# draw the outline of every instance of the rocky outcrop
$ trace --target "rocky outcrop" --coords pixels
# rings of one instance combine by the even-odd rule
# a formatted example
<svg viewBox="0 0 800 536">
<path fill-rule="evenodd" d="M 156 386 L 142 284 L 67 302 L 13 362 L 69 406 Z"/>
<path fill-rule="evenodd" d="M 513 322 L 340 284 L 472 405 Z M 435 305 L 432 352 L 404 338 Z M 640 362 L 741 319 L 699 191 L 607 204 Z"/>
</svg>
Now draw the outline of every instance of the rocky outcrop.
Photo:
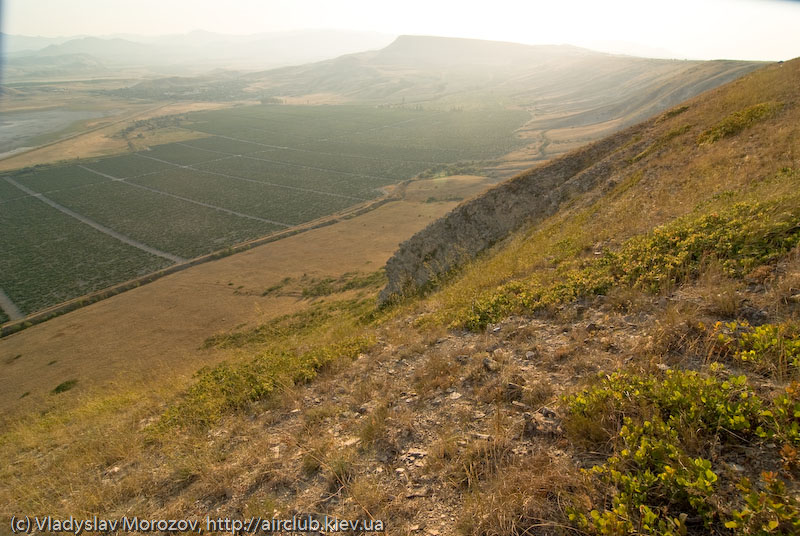
<svg viewBox="0 0 800 536">
<path fill-rule="evenodd" d="M 521 227 L 555 213 L 563 203 L 575 195 L 589 190 L 611 178 L 616 170 L 638 152 L 646 142 L 637 141 L 650 123 L 642 123 L 523 173 L 493 188 L 484 194 L 462 204 L 403 243 L 386 264 L 388 284 L 379 295 L 379 303 L 383 304 L 426 287 L 438 278 L 477 255 Z"/>
</svg>

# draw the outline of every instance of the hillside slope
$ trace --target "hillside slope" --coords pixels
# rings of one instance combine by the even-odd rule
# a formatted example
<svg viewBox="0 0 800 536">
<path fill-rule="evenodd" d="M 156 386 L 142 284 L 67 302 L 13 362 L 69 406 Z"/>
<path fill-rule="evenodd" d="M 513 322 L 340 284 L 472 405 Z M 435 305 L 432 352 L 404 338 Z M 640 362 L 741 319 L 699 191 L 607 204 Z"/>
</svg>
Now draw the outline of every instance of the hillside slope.
<svg viewBox="0 0 800 536">
<path fill-rule="evenodd" d="M 602 142 L 521 177 L 455 210 L 453 215 L 494 210 L 491 198 L 525 216 L 508 194 L 542 197 L 529 182 L 544 170 L 566 170 L 581 186 L 555 193 L 553 210 L 506 226 L 514 233 L 497 232 L 484 251 L 438 280 L 426 297 L 409 296 L 394 306 L 376 310 L 374 280 L 353 294 L 345 279 L 302 288 L 302 296 L 315 296 L 308 309 L 247 328 L 218 333 L 204 343 L 208 351 L 227 351 L 228 360 L 175 383 L 181 392 L 125 386 L 114 392 L 58 393 L 59 408 L 8 419 L 0 441 L 0 455 L 10 462 L 0 469 L 0 499 L 11 512 L 46 511 L 56 514 L 190 518 L 267 519 L 305 515 L 381 521 L 389 534 L 449 535 L 654 534 L 798 534 L 800 530 L 800 112 L 800 60 L 768 66 Z M 437 223 L 426 232 L 433 251 L 445 251 L 435 240 L 460 240 Z"/>
<path fill-rule="evenodd" d="M 564 124 L 574 127 L 622 116 L 629 122 L 654 113 L 653 107 L 669 107 L 708 88 L 724 83 L 758 67 L 756 62 L 728 61 L 692 61 L 662 60 L 610 55 L 567 45 L 544 45 L 536 46 L 481 40 L 407 35 L 398 37 L 392 44 L 380 50 L 342 56 L 332 60 L 252 74 L 244 77 L 268 94 L 282 96 L 315 93 L 335 93 L 350 100 L 394 104 L 465 105 L 499 101 L 529 107 L 552 128 L 564 125 L 548 123 L 557 115 Z"/>
</svg>

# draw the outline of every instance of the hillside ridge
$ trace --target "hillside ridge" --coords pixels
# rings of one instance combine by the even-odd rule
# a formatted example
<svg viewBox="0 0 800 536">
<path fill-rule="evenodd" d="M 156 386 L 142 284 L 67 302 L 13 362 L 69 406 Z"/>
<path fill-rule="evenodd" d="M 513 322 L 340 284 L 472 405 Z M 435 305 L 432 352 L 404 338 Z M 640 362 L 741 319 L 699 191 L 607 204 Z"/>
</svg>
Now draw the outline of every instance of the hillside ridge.
<svg viewBox="0 0 800 536">
<path fill-rule="evenodd" d="M 648 122 L 627 129 L 525 172 L 460 205 L 446 216 L 436 221 L 404 242 L 386 264 L 388 283 L 379 296 L 379 303 L 384 304 L 420 290 L 524 226 L 533 224 L 555 213 L 572 196 L 589 190 L 608 178 L 618 163 L 637 153 L 646 142 L 635 142 L 634 138 L 646 128 Z"/>
</svg>

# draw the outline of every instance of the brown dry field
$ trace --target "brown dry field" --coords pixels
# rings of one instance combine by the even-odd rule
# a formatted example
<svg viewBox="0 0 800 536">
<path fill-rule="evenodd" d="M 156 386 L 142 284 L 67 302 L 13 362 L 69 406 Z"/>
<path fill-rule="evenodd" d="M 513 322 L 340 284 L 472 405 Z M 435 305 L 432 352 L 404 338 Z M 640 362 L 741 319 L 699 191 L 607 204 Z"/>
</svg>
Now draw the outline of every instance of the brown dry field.
<svg viewBox="0 0 800 536">
<path fill-rule="evenodd" d="M 541 120 L 541 116 L 535 116 L 525 125 L 518 130 L 517 135 L 527 144 L 514 151 L 510 152 L 499 158 L 496 165 L 491 167 L 491 174 L 499 178 L 508 178 L 526 170 L 537 164 L 562 155 L 586 144 L 599 139 L 621 128 L 624 124 L 624 119 L 617 119 L 579 127 L 568 127 L 544 130 L 531 125 Z M 551 119 L 560 119 L 562 116 L 552 116 Z"/>
<path fill-rule="evenodd" d="M 0 160 L 0 171 L 8 171 L 38 164 L 49 164 L 79 158 L 90 158 L 124 153 L 129 151 L 126 139 L 111 137 L 134 121 L 160 116 L 176 114 L 199 110 L 217 109 L 230 106 L 236 103 L 223 103 L 201 102 L 199 103 L 176 103 L 155 105 L 149 104 L 145 107 L 138 107 L 132 113 L 130 108 L 123 113 L 93 121 L 95 126 L 104 123 L 111 123 L 104 127 L 37 148 Z M 142 140 L 136 140 L 137 144 L 156 144 L 187 140 L 206 136 L 189 130 L 170 129 L 167 133 L 160 132 Z M 86 128 L 94 128 L 91 124 Z"/>
<path fill-rule="evenodd" d="M 414 183 L 408 187 L 405 199 L 388 203 L 360 216 L 325 227 L 309 231 L 218 260 L 197 266 L 34 326 L 0 340 L 0 403 L 6 416 L 52 405 L 54 401 L 49 392 L 65 380 L 78 379 L 75 391 L 102 388 L 118 382 L 127 386 L 159 383 L 164 378 L 174 379 L 191 374 L 204 365 L 217 362 L 229 355 L 225 351 L 200 349 L 204 340 L 214 334 L 260 323 L 270 318 L 295 311 L 308 305 L 309 301 L 291 297 L 262 296 L 263 291 L 286 277 L 334 277 L 349 272 L 372 272 L 380 269 L 402 241 L 456 206 L 457 202 L 425 202 L 432 190 L 450 197 L 475 195 L 490 185 L 489 181 L 478 177 L 455 177 Z"/>
<path fill-rule="evenodd" d="M 486 178 L 481 176 L 467 175 L 457 175 L 417 181 L 411 183 L 402 190 L 403 199 L 409 202 L 418 202 L 423 203 L 447 201 L 470 198 L 485 191 L 488 185 Z"/>
<path fill-rule="evenodd" d="M 348 102 L 346 98 L 340 95 L 331 93 L 315 93 L 299 96 L 283 96 L 279 97 L 285 105 L 323 105 L 342 104 Z M 259 87 L 257 84 L 250 87 Z"/>
<path fill-rule="evenodd" d="M 106 97 L 101 99 L 88 95 L 86 91 L 99 90 L 110 90 L 122 88 L 126 85 L 119 81 L 110 81 L 100 84 L 89 84 L 78 82 L 68 82 L 60 83 L 56 81 L 38 88 L 22 91 L 17 90 L 3 96 L 3 110 L 7 112 L 14 112 L 70 108 L 101 110 L 118 110 L 120 114 L 133 112 L 138 108 L 144 108 L 151 107 L 153 103 L 143 104 L 133 104 L 129 99 L 121 98 Z M 57 88 L 56 92 L 52 88 Z"/>
</svg>

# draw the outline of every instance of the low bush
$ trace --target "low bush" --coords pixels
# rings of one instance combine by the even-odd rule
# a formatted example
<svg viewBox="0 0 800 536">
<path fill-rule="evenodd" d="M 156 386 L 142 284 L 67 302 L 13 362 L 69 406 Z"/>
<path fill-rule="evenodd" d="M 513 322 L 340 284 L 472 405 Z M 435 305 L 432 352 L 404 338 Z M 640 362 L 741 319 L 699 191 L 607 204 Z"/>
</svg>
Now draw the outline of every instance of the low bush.
<svg viewBox="0 0 800 536">
<path fill-rule="evenodd" d="M 667 291 L 686 281 L 697 277 L 712 258 L 726 276 L 740 278 L 760 265 L 775 261 L 800 243 L 800 209 L 795 203 L 786 211 L 779 201 L 766 203 L 750 202 L 736 204 L 723 211 L 680 218 L 647 234 L 630 238 L 618 251 L 606 251 L 600 258 L 564 264 L 549 282 L 515 280 L 485 293 L 474 300 L 468 310 L 462 312 L 456 323 L 473 330 L 479 330 L 513 312 L 529 312 L 571 301 L 582 296 L 604 294 L 616 286 L 626 286 L 652 293 Z"/>
<path fill-rule="evenodd" d="M 752 390 L 745 375 L 722 379 L 696 372 L 667 370 L 662 376 L 619 372 L 608 376 L 592 386 L 565 399 L 566 410 L 565 431 L 574 444 L 592 448 L 600 441 L 608 456 L 605 462 L 584 471 L 596 492 L 591 508 L 572 508 L 570 518 L 576 527 L 591 534 L 618 535 L 649 534 L 666 536 L 684 534 L 701 523 L 705 531 L 724 532 L 725 528 L 739 530 L 746 534 L 794 534 L 800 526 L 798 501 L 793 498 L 777 475 L 769 475 L 757 489 L 746 480 L 736 483 L 725 477 L 720 467 L 719 446 L 778 440 L 797 445 L 800 420 L 800 390 L 796 384 L 772 400 L 763 399 Z"/>
<path fill-rule="evenodd" d="M 345 338 L 339 342 L 318 347 L 299 354 L 266 352 L 250 360 L 237 363 L 222 363 L 211 368 L 202 368 L 196 375 L 196 381 L 187 391 L 180 401 L 166 410 L 154 427 L 154 431 L 166 430 L 175 426 L 205 428 L 217 422 L 226 414 L 243 408 L 254 402 L 266 399 L 278 389 L 312 380 L 322 368 L 340 359 L 354 359 L 374 343 L 374 338 L 367 336 Z"/>
<path fill-rule="evenodd" d="M 719 123 L 703 132 L 698 138 L 698 145 L 713 143 L 721 139 L 735 135 L 747 128 L 763 120 L 770 118 L 779 112 L 784 104 L 777 102 L 763 102 L 733 113 L 729 115 Z"/>
</svg>

